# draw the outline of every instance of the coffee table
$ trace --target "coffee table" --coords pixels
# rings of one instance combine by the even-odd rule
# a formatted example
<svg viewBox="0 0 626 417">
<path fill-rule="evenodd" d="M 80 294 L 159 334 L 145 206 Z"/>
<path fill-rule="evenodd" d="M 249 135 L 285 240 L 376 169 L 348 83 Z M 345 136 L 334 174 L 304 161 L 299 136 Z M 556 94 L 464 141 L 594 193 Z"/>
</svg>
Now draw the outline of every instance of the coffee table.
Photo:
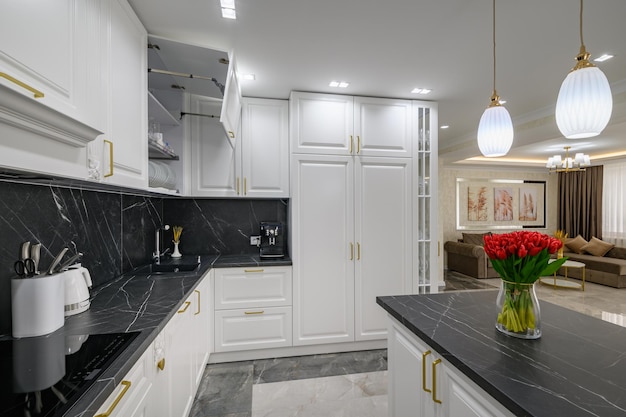
<svg viewBox="0 0 626 417">
<path fill-rule="evenodd" d="M 585 269 L 586 265 L 581 262 L 568 260 L 562 265 L 565 269 L 565 276 L 557 278 L 556 270 L 552 277 L 541 277 L 539 281 L 543 284 L 552 286 L 555 288 L 561 288 L 580 289 L 584 292 L 585 278 Z M 581 282 L 572 281 L 571 279 L 568 279 L 568 268 L 573 268 L 582 269 L 581 274 Z M 549 263 L 556 261 L 556 259 L 551 259 Z"/>
</svg>

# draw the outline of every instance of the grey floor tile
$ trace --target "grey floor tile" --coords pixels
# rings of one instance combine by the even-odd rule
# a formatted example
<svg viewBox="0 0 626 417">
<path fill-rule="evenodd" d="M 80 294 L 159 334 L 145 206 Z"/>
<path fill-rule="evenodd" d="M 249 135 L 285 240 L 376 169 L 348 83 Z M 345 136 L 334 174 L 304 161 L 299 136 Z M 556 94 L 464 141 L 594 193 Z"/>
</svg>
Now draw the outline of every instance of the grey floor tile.
<svg viewBox="0 0 626 417">
<path fill-rule="evenodd" d="M 207 365 L 190 414 L 191 417 L 250 417 L 252 400 L 253 366 L 252 361 L 234 363 Z"/>
</svg>

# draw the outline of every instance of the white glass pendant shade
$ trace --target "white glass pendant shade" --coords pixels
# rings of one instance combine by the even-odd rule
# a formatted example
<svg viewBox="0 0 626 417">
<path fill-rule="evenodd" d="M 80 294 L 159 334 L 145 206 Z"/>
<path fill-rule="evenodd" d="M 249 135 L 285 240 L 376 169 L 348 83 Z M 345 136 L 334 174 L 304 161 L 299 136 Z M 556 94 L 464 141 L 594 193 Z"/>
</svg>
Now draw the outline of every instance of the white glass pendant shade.
<svg viewBox="0 0 626 417">
<path fill-rule="evenodd" d="M 594 66 L 574 70 L 568 74 L 561 86 L 557 101 L 555 114 L 557 125 L 561 133 L 568 139 L 575 139 L 591 137 L 599 135 L 609 122 L 612 111 L 612 97 L 610 88 L 607 78 L 599 68 Z"/>
<path fill-rule="evenodd" d="M 512 146 L 514 133 L 511 117 L 505 107 L 500 105 L 495 105 L 487 108 L 480 119 L 477 136 L 477 140 L 480 151 L 484 157 L 497 157 L 506 155 Z"/>
</svg>

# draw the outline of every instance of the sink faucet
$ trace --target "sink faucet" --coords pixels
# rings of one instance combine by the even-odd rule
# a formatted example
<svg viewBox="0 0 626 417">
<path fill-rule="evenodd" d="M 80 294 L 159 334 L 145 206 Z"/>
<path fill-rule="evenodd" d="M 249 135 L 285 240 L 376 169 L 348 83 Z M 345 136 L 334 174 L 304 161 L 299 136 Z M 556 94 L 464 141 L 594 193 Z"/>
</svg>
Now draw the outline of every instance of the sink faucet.
<svg viewBox="0 0 626 417">
<path fill-rule="evenodd" d="M 157 264 L 160 263 L 160 257 L 166 254 L 169 249 L 168 247 L 164 252 L 160 252 L 161 235 L 161 231 L 164 230 L 169 230 L 171 226 L 167 225 L 163 225 L 165 226 L 158 227 L 155 231 L 155 250 L 153 253 L 153 259 Z"/>
</svg>

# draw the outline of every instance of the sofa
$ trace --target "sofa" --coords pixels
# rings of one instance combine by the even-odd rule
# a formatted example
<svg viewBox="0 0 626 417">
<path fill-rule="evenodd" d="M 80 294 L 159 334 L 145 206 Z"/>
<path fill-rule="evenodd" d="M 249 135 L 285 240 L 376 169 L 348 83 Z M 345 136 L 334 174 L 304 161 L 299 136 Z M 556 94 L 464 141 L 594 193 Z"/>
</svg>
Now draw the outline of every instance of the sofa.
<svg viewBox="0 0 626 417">
<path fill-rule="evenodd" d="M 447 254 L 447 269 L 450 271 L 456 271 L 472 277 L 480 279 L 489 278 L 495 278 L 499 277 L 498 273 L 493 269 L 492 265 L 483 248 L 483 238 L 487 233 L 463 233 L 463 238 L 456 241 L 447 241 L 444 245 L 444 249 Z"/>
<path fill-rule="evenodd" d="M 594 237 L 588 242 L 579 236 L 573 239 L 569 239 L 565 240 L 564 254 L 562 254 L 570 260 L 585 263 L 585 281 L 600 284 L 617 288 L 626 288 L 626 248 L 620 247 L 616 247 L 608 243 Z M 582 279 L 582 269 L 576 268 L 568 268 L 567 275 L 570 278 Z M 558 274 L 565 275 L 565 271 L 562 267 Z"/>
</svg>

